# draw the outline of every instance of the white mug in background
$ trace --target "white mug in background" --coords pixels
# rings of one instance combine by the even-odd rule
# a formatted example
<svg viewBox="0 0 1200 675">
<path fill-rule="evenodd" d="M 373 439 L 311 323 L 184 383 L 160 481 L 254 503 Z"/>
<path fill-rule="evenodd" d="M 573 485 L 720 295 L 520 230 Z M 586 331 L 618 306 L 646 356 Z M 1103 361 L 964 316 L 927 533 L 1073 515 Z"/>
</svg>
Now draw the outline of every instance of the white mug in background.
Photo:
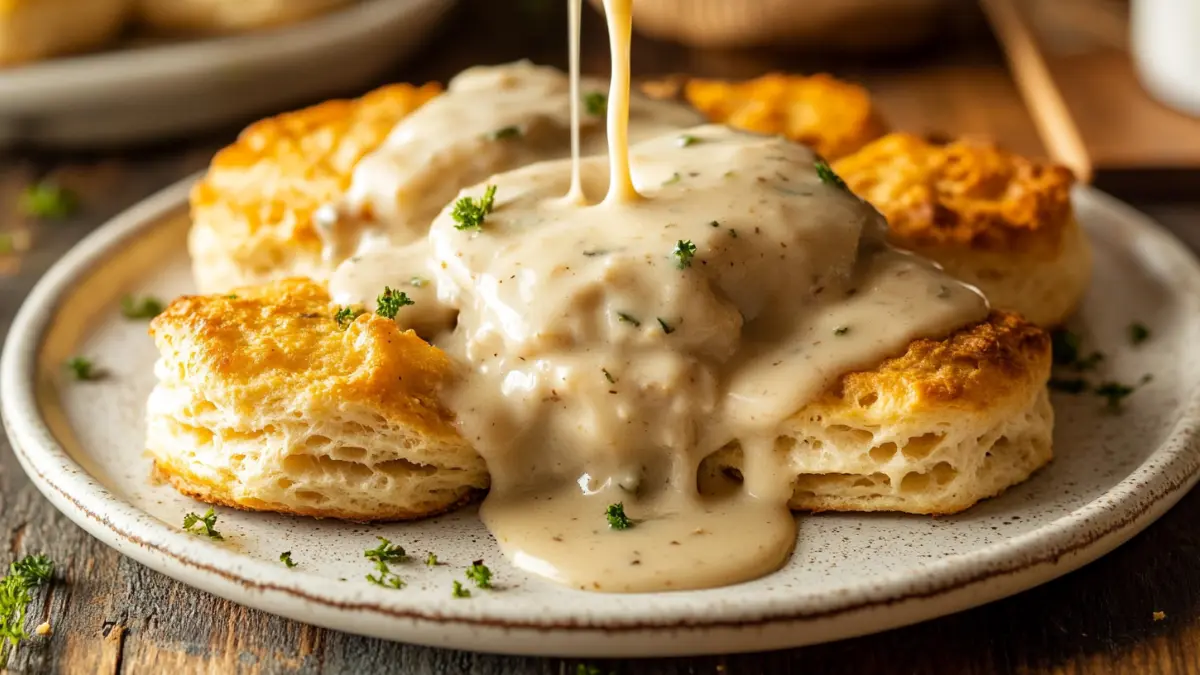
<svg viewBox="0 0 1200 675">
<path fill-rule="evenodd" d="M 1200 116 L 1200 0 L 1135 0 L 1132 4 L 1132 29 L 1131 52 L 1143 86 L 1158 100 L 1171 107 L 1192 115 Z"/>
</svg>

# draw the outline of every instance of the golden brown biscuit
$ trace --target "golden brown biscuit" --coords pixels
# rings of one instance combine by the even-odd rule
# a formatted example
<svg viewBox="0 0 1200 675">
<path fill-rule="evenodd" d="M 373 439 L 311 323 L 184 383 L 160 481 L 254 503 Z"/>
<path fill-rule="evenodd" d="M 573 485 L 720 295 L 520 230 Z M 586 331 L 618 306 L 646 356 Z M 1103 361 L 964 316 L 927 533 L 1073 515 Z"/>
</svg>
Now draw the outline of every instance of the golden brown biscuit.
<svg viewBox="0 0 1200 675">
<path fill-rule="evenodd" d="M 188 239 L 196 281 L 202 292 L 270 281 L 285 276 L 308 276 L 321 267 L 321 241 L 313 225 L 313 213 L 321 206 L 341 196 L 348 187 L 356 164 L 363 156 L 377 147 L 399 120 L 442 91 L 439 85 L 432 83 L 420 87 L 404 84 L 384 87 L 353 101 L 338 100 L 261 121 L 244 130 L 236 143 L 217 153 L 207 174 L 191 193 L 191 211 L 194 224 Z"/>
<path fill-rule="evenodd" d="M 482 460 L 456 433 L 451 415 L 435 394 L 452 372 L 447 356 L 389 320 L 364 314 L 343 330 L 337 326 L 327 294 L 313 282 L 292 280 L 236 292 L 237 297 L 194 297 L 177 300 L 151 326 L 164 359 L 158 368 L 159 383 L 148 404 L 148 447 L 159 468 L 182 491 L 207 501 L 255 509 L 364 520 L 416 517 L 449 508 L 489 482 Z M 777 446 L 797 475 L 792 505 L 796 509 L 952 513 L 1021 481 L 1049 460 L 1053 416 L 1044 390 L 1050 367 L 1049 339 L 1043 331 L 1014 315 L 997 313 L 942 340 L 914 340 L 905 353 L 873 369 L 845 375 L 821 397 L 798 412 L 782 431 Z M 709 470 L 737 469 L 742 461 L 736 444 L 705 460 Z"/>
<path fill-rule="evenodd" d="M 259 122 L 247 129 L 237 143 L 217 154 L 207 175 L 192 194 L 193 229 L 190 242 L 195 279 L 202 292 L 215 292 L 236 286 L 257 284 L 288 276 L 329 277 L 329 265 L 321 260 L 321 242 L 311 220 L 315 209 L 344 195 L 358 160 L 379 146 L 397 122 L 440 91 L 436 84 L 414 89 L 404 84 L 378 90 L 356 101 L 336 101 Z M 861 145 L 882 132 L 865 90 L 824 76 L 804 77 L 770 76 L 744 84 L 697 81 L 689 85 L 689 99 L 709 117 L 753 130 L 783 133 L 816 147 L 821 153 L 836 157 Z M 754 103 L 740 98 L 753 94 Z M 399 189 L 421 189 L 403 185 Z"/>
<path fill-rule="evenodd" d="M 1050 341 L 1045 332 L 1014 314 L 994 312 L 987 320 L 940 340 L 915 340 L 904 353 L 871 370 L 846 374 L 817 400 L 801 409 L 788 423 L 776 443 L 776 451 L 786 453 L 789 468 L 797 474 L 789 506 L 797 510 L 894 511 L 923 514 L 952 514 L 1021 482 L 1051 459 L 1053 416 L 1046 389 L 1051 364 Z M 741 468 L 741 450 L 735 443 L 706 460 L 708 470 Z"/>
<path fill-rule="evenodd" d="M 825 74 L 803 76 L 774 73 L 744 82 L 696 79 L 689 80 L 685 86 L 685 98 L 710 120 L 754 132 L 783 135 L 793 141 L 807 145 L 826 158 L 835 159 L 850 154 L 886 132 L 886 127 L 872 103 L 869 93 L 861 86 L 842 81 Z"/>
<path fill-rule="evenodd" d="M 996 308 L 1016 311 L 1041 326 L 1060 324 L 1078 305 L 1090 280 L 1091 256 L 1087 240 L 1073 213 L 1069 194 L 1075 178 L 1067 168 L 1014 155 L 989 142 L 968 139 L 937 146 L 910 134 L 894 133 L 833 164 L 850 189 L 879 209 L 888 221 L 892 243 L 940 263 L 950 274 L 981 289 Z"/>
<path fill-rule="evenodd" d="M 287 24 L 302 20 L 350 3 L 352 0 L 272 0 L 248 2 L 244 0 L 137 0 L 137 11 L 140 19 L 152 27 L 168 31 L 211 34 L 229 33 Z"/>
<path fill-rule="evenodd" d="M 119 32 L 128 13 L 132 0 L 0 0 L 0 66 L 23 63 L 84 50 L 101 45 Z"/>
<path fill-rule="evenodd" d="M 227 295 L 185 297 L 174 301 L 150 326 L 162 358 L 156 368 L 159 382 L 148 400 L 147 447 L 157 467 L 180 491 L 205 501 L 242 508 L 367 521 L 422 517 L 449 509 L 489 484 L 484 462 L 457 434 L 436 392 L 452 370 L 446 356 L 394 322 L 368 313 L 340 326 L 326 291 L 308 280 L 292 279 Z"/>
</svg>

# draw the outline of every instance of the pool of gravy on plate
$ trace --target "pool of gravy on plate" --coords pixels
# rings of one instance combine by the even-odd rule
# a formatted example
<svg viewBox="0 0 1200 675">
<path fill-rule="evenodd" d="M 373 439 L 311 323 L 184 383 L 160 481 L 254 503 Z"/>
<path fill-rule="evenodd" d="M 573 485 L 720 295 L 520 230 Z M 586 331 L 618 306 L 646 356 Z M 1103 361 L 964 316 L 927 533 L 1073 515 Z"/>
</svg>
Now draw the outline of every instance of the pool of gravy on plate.
<svg viewBox="0 0 1200 675">
<path fill-rule="evenodd" d="M 408 292 L 415 304 L 402 308 L 396 319 L 448 352 L 460 372 L 444 395 L 462 433 L 487 461 L 493 485 L 481 508 L 482 519 L 514 565 L 572 587 L 613 593 L 713 587 L 757 578 L 782 566 L 796 541 L 796 523 L 787 506 L 795 476 L 786 463 L 787 420 L 844 372 L 874 366 L 918 337 L 941 336 L 986 316 L 987 304 L 976 291 L 952 280 L 930 263 L 887 246 L 883 218 L 829 175 L 819 176 L 813 153 L 784 139 L 745 133 L 715 125 L 668 129 L 631 144 L 629 54 L 631 0 L 605 0 L 614 65 L 607 103 L 607 156 L 593 156 L 586 139 L 570 159 L 546 161 L 492 176 L 460 195 L 477 199 L 494 185 L 495 205 L 478 229 L 462 229 L 446 206 L 425 233 L 366 242 L 335 274 L 330 287 L 337 302 L 371 304 L 384 285 Z M 470 124 L 420 114 L 436 109 L 437 98 L 396 128 L 411 124 L 407 134 L 470 134 L 511 123 L 502 106 L 459 112 Z M 398 164 L 385 147 L 356 171 L 351 194 L 393 194 Z M 699 475 L 702 459 L 731 443 L 741 446 L 745 459 L 741 476 Z M 579 98 L 555 89 L 541 95 L 580 119 Z M 632 526 L 612 528 L 605 511 L 619 502 Z M 578 1 L 572 1 L 572 50 L 578 49 Z"/>
</svg>

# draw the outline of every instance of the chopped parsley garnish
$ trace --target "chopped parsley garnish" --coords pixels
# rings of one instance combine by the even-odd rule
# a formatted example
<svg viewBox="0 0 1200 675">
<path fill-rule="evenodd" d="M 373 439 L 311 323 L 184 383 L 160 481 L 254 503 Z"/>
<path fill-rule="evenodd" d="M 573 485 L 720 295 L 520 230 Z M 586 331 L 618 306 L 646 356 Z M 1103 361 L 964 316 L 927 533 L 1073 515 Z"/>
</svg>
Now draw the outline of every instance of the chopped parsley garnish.
<svg viewBox="0 0 1200 675">
<path fill-rule="evenodd" d="M 365 575 L 366 580 L 373 584 L 383 587 L 393 589 L 402 589 L 406 584 L 399 576 L 390 571 L 386 563 L 382 562 L 376 562 L 377 574 L 369 574 Z"/>
<path fill-rule="evenodd" d="M 840 336 L 844 335 L 848 333 L 850 329 L 848 326 L 839 326 L 833 330 L 835 336 Z"/>
<path fill-rule="evenodd" d="M 1149 339 L 1150 335 L 1150 330 L 1143 324 L 1139 322 L 1135 322 L 1129 325 L 1128 332 L 1131 343 L 1135 346 L 1139 345 Z"/>
<path fill-rule="evenodd" d="M 674 332 L 676 328 L 669 324 L 663 319 L 660 316 L 657 320 L 665 335 L 666 334 L 670 334 Z"/>
<path fill-rule="evenodd" d="M 496 185 L 488 185 L 485 189 L 484 195 L 478 199 L 470 197 L 463 197 L 457 200 L 452 211 L 452 217 L 456 222 L 455 228 L 459 230 L 470 230 L 481 231 L 487 214 L 492 213 L 496 189 Z"/>
<path fill-rule="evenodd" d="M 452 593 L 452 597 L 457 598 L 467 598 L 471 597 L 470 590 L 464 588 L 460 581 L 456 580 L 453 582 Z"/>
<path fill-rule="evenodd" d="M 690 240 L 678 240 L 672 254 L 678 259 L 676 265 L 680 270 L 691 266 L 693 258 L 697 250 L 695 244 Z"/>
<path fill-rule="evenodd" d="M 607 110 L 607 95 L 602 92 L 592 92 L 587 94 L 583 97 L 583 101 L 587 114 L 595 116 L 602 116 L 606 114 Z"/>
<path fill-rule="evenodd" d="M 483 564 L 483 560 L 475 560 L 465 571 L 465 575 L 469 580 L 473 581 L 478 588 L 483 589 L 488 589 L 492 588 L 491 580 L 492 572 L 487 566 Z"/>
<path fill-rule="evenodd" d="M 8 575 L 0 580 L 0 667 L 7 663 L 9 650 L 28 636 L 24 629 L 24 621 L 27 608 L 32 600 L 31 590 L 49 581 L 52 577 L 54 564 L 46 555 L 28 555 L 10 564 Z"/>
<path fill-rule="evenodd" d="M 366 312 L 361 308 L 354 306 L 343 306 L 338 309 L 334 316 L 334 318 L 339 328 L 345 330 L 359 316 Z"/>
<path fill-rule="evenodd" d="M 233 300 L 238 299 L 238 296 L 235 294 L 231 294 L 224 297 L 227 299 L 229 299 Z"/>
<path fill-rule="evenodd" d="M 514 126 L 507 126 L 496 130 L 488 134 L 488 140 L 506 140 L 519 139 L 523 135 L 521 130 L 518 126 L 512 125 Z"/>
<path fill-rule="evenodd" d="M 377 301 L 376 314 L 385 318 L 394 319 L 401 308 L 416 304 L 402 291 L 396 291 L 389 287 L 385 287 L 384 292 L 378 296 Z"/>
<path fill-rule="evenodd" d="M 279 560 L 284 563 L 287 568 L 295 568 L 298 564 L 293 561 L 291 555 L 291 551 L 285 551 L 279 555 Z"/>
<path fill-rule="evenodd" d="M 1106 404 L 1106 408 L 1110 410 L 1120 410 L 1123 400 L 1135 391 L 1135 387 L 1115 382 L 1104 382 L 1095 388 L 1094 393 L 1104 398 Z"/>
<path fill-rule="evenodd" d="M 425 565 L 432 567 L 438 565 L 438 558 L 436 554 L 430 551 L 425 561 Z"/>
<path fill-rule="evenodd" d="M 20 210 L 24 215 L 46 219 L 59 219 L 68 217 L 75 211 L 77 204 L 75 196 L 69 191 L 52 182 L 43 181 L 37 184 L 29 186 L 21 197 L 19 203 Z"/>
<path fill-rule="evenodd" d="M 73 377 L 77 380 L 82 381 L 94 380 L 99 378 L 101 374 L 99 370 L 95 368 L 94 364 L 89 358 L 81 356 L 77 356 L 68 360 L 65 365 L 72 373 Z"/>
<path fill-rule="evenodd" d="M 377 574 L 368 574 L 364 577 L 370 582 L 379 586 L 394 589 L 399 589 L 405 587 L 405 582 L 397 575 L 390 571 L 388 563 L 404 561 L 407 557 L 406 553 L 402 546 L 392 544 L 389 540 L 383 537 L 377 537 L 380 543 L 376 548 L 364 550 L 364 557 L 374 561 Z"/>
<path fill-rule="evenodd" d="M 602 372 L 604 376 L 609 383 L 615 384 L 616 380 L 606 368 L 602 368 Z"/>
<path fill-rule="evenodd" d="M 403 561 L 407 557 L 405 549 L 401 546 L 393 544 L 387 539 L 383 537 L 376 537 L 381 543 L 373 549 L 366 549 L 363 556 L 374 561 L 386 563 Z"/>
<path fill-rule="evenodd" d="M 844 190 L 848 190 L 848 188 L 843 180 L 836 174 L 827 161 L 819 157 L 815 162 L 815 166 L 816 172 L 821 182 L 838 188 Z"/>
<path fill-rule="evenodd" d="M 1083 371 L 1095 369 L 1105 358 L 1104 354 L 1098 352 L 1094 352 L 1085 357 L 1077 360 L 1073 365 L 1076 370 Z"/>
<path fill-rule="evenodd" d="M 1063 379 L 1053 378 L 1049 380 L 1048 385 L 1051 389 L 1071 394 L 1079 394 L 1085 392 L 1089 387 L 1088 382 L 1081 378 L 1067 378 Z"/>
<path fill-rule="evenodd" d="M 412 276 L 409 281 L 409 285 L 417 288 L 421 288 L 425 286 L 428 282 L 425 278 L 418 276 Z"/>
<path fill-rule="evenodd" d="M 684 134 L 679 137 L 678 141 L 679 147 L 688 147 L 697 143 L 701 142 L 701 139 L 695 136 L 688 134 Z"/>
<path fill-rule="evenodd" d="M 617 315 L 619 321 L 631 324 L 635 327 L 640 327 L 642 323 L 638 319 L 627 313 L 623 312 L 618 312 Z"/>
<path fill-rule="evenodd" d="M 223 540 L 223 536 L 215 529 L 215 524 L 218 517 L 211 506 L 202 517 L 190 512 L 185 515 L 183 522 L 183 529 L 194 534 L 202 534 L 214 540 Z"/>
<path fill-rule="evenodd" d="M 152 296 L 145 296 L 141 298 L 136 298 L 131 295 L 126 295 L 121 298 L 120 305 L 123 316 L 130 319 L 152 319 L 162 313 L 164 308 L 162 301 Z"/>
<path fill-rule="evenodd" d="M 626 516 L 622 501 L 608 506 L 605 513 L 610 529 L 623 530 L 631 528 L 634 523 Z"/>
<path fill-rule="evenodd" d="M 663 181 L 662 184 L 663 186 L 670 185 L 680 182 L 682 175 L 678 172 L 674 172 L 671 177 Z"/>
<path fill-rule="evenodd" d="M 1078 361 L 1082 343 L 1081 339 L 1076 333 L 1063 329 L 1053 331 L 1051 337 L 1053 362 L 1058 365 L 1072 365 Z"/>
</svg>

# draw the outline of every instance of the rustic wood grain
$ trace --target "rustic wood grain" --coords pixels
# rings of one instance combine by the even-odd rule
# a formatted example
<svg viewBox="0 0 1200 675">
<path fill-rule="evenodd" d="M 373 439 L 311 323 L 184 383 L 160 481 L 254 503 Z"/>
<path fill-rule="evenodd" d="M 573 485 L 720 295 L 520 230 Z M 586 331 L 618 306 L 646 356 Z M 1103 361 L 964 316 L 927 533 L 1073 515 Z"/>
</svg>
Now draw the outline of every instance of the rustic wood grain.
<svg viewBox="0 0 1200 675">
<path fill-rule="evenodd" d="M 54 583 L 39 592 L 30 611 L 29 628 L 49 620 L 54 632 L 21 645 L 7 666 L 15 673 L 189 674 L 360 673 L 576 675 L 580 660 L 492 656 L 398 644 L 315 628 L 241 607 L 173 581 L 123 557 L 94 540 L 53 509 L 22 475 L 4 439 L 0 439 L 0 564 L 29 553 L 46 552 L 59 564 Z M 762 654 L 659 660 L 589 661 L 603 671 L 622 675 L 736 673 L 867 675 L 875 673 L 994 675 L 1188 674 L 1200 672 L 1200 516 L 1200 494 L 1192 494 L 1145 533 L 1098 562 L 1045 586 L 988 606 L 908 628 L 827 645 Z M 115 156 L 49 156 L 34 152 L 0 155 L 0 232 L 26 232 L 31 245 L 8 272 L 0 264 L 0 335 L 5 333 L 20 302 L 41 272 L 82 236 L 126 206 L 202 166 L 211 152 L 234 133 L 230 130 L 208 138 Z M 857 64 L 833 71 L 862 79 L 873 89 L 895 124 L 919 131 L 991 133 L 1023 152 L 1040 153 L 1036 133 L 994 49 L 906 57 L 891 64 Z M 496 30 L 490 15 L 466 12 L 455 19 L 454 30 L 494 38 L 469 49 L 443 44 L 398 78 L 443 78 L 472 63 L 501 61 L 527 55 L 544 62 L 562 63 L 561 43 L 549 26 L 559 18 L 531 16 L 509 30 Z M 641 74 L 684 72 L 735 77 L 770 69 L 825 70 L 829 65 L 796 55 L 705 54 L 639 41 L 635 49 Z M 28 182 L 50 174 L 83 195 L 83 211 L 67 220 L 45 224 L 16 216 L 13 201 Z M 1200 203 L 1149 209 L 1194 246 L 1200 245 Z M 591 49 L 584 60 L 589 71 L 604 71 L 603 52 Z"/>
</svg>

